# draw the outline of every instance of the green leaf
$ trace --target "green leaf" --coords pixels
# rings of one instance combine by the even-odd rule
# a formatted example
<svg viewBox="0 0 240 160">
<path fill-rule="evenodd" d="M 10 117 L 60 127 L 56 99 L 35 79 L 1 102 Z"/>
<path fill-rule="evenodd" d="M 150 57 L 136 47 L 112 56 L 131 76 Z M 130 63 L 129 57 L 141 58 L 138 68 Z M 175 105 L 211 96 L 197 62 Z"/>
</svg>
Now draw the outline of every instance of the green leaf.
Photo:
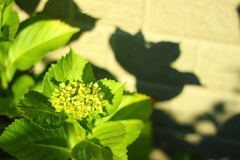
<svg viewBox="0 0 240 160">
<path fill-rule="evenodd" d="M 67 148 L 68 144 L 66 135 L 64 130 L 61 128 L 57 130 L 44 130 L 40 128 L 27 119 L 22 119 L 20 120 L 16 120 L 13 124 L 6 128 L 6 129 L 0 138 L 0 147 L 5 151 L 10 154 L 15 156 L 22 160 L 31 160 L 42 159 L 46 160 L 63 159 L 70 159 L 70 149 Z"/>
<path fill-rule="evenodd" d="M 113 80 L 102 79 L 102 80 L 97 81 L 98 84 L 101 89 L 101 93 L 102 92 L 105 94 L 103 98 L 105 100 L 106 100 L 103 111 L 104 111 L 102 115 L 99 116 L 98 114 L 91 114 L 92 117 L 97 118 L 105 117 L 112 114 L 118 107 L 121 102 L 123 92 L 123 88 L 125 84 L 126 83 L 120 83 Z"/>
<path fill-rule="evenodd" d="M 76 119 L 76 120 L 80 126 L 86 130 L 90 133 L 92 133 L 93 124 L 92 123 L 92 118 L 89 116 L 82 118 L 82 120 Z"/>
<path fill-rule="evenodd" d="M 66 114 L 61 112 L 62 113 L 55 112 L 55 108 L 53 107 L 52 106 L 50 101 L 48 101 L 47 97 L 46 97 L 40 93 L 35 91 L 29 91 L 25 96 L 20 102 L 18 106 L 20 109 L 20 110 L 24 112 L 23 115 L 32 120 L 33 122 L 42 127 L 45 129 L 56 129 L 62 126 L 64 123 L 67 117 Z"/>
<path fill-rule="evenodd" d="M 145 95 L 137 93 L 129 93 L 127 92 L 123 94 L 122 98 L 121 103 L 115 112 L 109 116 L 98 120 L 95 123 L 95 125 L 101 124 L 107 121 L 115 121 L 133 119 L 138 119 L 144 121 L 142 122 L 146 122 L 149 118 L 152 112 L 153 108 L 149 97 Z"/>
<path fill-rule="evenodd" d="M 14 76 L 16 71 L 16 67 L 14 66 L 9 67 L 11 68 L 6 68 L 6 70 L 4 70 L 6 75 L 7 81 L 7 82 L 11 82 Z"/>
<path fill-rule="evenodd" d="M 9 46 L 10 48 L 11 42 L 6 42 L 4 43 L 0 43 L 0 63 L 1 69 L 6 68 L 9 63 L 8 56 Z"/>
<path fill-rule="evenodd" d="M 2 28 L 5 24 L 9 18 L 10 14 L 12 11 L 12 6 L 14 1 L 12 0 L 3 0 L 1 5 L 1 1 L 0 3 L 0 10 L 1 14 L 0 21 L 1 22 L 0 29 L 2 29 Z"/>
<path fill-rule="evenodd" d="M 2 114 L 12 116 L 21 116 L 22 114 L 16 106 L 16 105 L 21 97 L 23 97 L 23 96 L 29 89 L 31 87 L 34 85 L 34 81 L 30 76 L 26 75 L 21 75 L 17 80 L 13 82 L 12 86 L 11 90 L 12 88 L 13 97 L 11 96 L 5 97 L 0 98 L 0 114 Z"/>
<path fill-rule="evenodd" d="M 42 20 L 36 22 L 32 24 L 20 31 L 16 37 L 16 40 L 12 45 L 9 52 L 10 66 L 14 65 L 20 70 L 26 70 L 30 68 L 33 64 L 41 60 L 44 55 L 50 51 L 52 51 L 62 46 L 68 42 L 71 36 L 75 33 L 79 31 L 79 29 L 75 28 L 63 23 L 58 20 Z"/>
<path fill-rule="evenodd" d="M 13 98 L 11 97 L 6 97 L 8 98 L 4 97 L 5 98 L 1 97 L 0 98 L 0 115 L 16 116 L 21 116 L 22 114 L 18 108 L 17 108 Z"/>
<path fill-rule="evenodd" d="M 9 63 L 8 54 L 9 48 L 11 44 L 11 42 L 2 42 L 4 43 L 0 43 L 0 65 L 1 79 L 2 87 L 6 89 L 8 88 L 8 84 L 12 79 L 16 69 L 15 70 L 14 66 L 10 68 L 7 68 L 7 66 Z"/>
<path fill-rule="evenodd" d="M 28 75 L 24 74 L 22 75 L 15 81 L 14 82 L 12 86 L 12 91 L 14 98 L 15 102 L 19 102 L 17 101 L 28 91 L 31 86 L 32 88 L 34 84 L 34 80 Z"/>
<path fill-rule="evenodd" d="M 58 62 L 56 65 L 52 65 L 48 72 L 44 78 L 43 85 L 43 90 L 45 94 L 49 97 L 50 97 L 55 88 L 59 88 L 59 84 L 60 82 L 71 81 L 79 81 L 85 83 L 95 82 L 96 81 L 90 64 L 87 60 L 82 57 L 74 52 L 75 51 L 70 50 L 70 52 L 64 57 L 60 60 Z"/>
<path fill-rule="evenodd" d="M 127 93 L 123 95 L 122 101 L 117 111 L 110 117 L 109 118 L 110 121 L 124 120 L 127 119 L 139 119 L 145 122 L 148 120 L 152 112 L 153 108 L 149 97 L 145 95 L 137 93 Z"/>
<path fill-rule="evenodd" d="M 12 12 L 9 17 L 6 23 L 3 28 L 1 38 L 0 36 L 0 41 L 10 41 L 14 40 L 14 37 L 17 31 L 19 26 L 19 22 L 18 13 L 16 12 Z"/>
<path fill-rule="evenodd" d="M 140 120 L 136 119 L 132 119 L 128 120 L 123 120 L 118 122 L 120 122 L 125 126 L 126 132 L 125 141 L 127 146 L 128 146 L 135 141 L 141 132 L 142 128 L 144 127 L 144 123 Z"/>
<path fill-rule="evenodd" d="M 131 144 L 127 147 L 128 151 L 128 159 L 131 160 L 147 160 L 149 159 L 149 155 L 152 149 L 152 127 L 150 122 L 147 122 L 141 132 L 138 138 Z"/>
<path fill-rule="evenodd" d="M 127 157 L 126 152 L 127 152 L 125 143 L 124 138 L 126 132 L 124 127 L 122 123 L 118 122 L 109 122 L 99 126 L 95 129 L 93 131 L 92 137 L 91 135 L 88 140 L 84 140 L 77 144 L 72 150 L 72 157 L 76 159 L 77 160 L 88 160 L 92 159 L 103 160 L 127 160 Z"/>
<path fill-rule="evenodd" d="M 0 0 L 0 5 L 7 2 L 8 1 L 10 0 Z"/>
</svg>

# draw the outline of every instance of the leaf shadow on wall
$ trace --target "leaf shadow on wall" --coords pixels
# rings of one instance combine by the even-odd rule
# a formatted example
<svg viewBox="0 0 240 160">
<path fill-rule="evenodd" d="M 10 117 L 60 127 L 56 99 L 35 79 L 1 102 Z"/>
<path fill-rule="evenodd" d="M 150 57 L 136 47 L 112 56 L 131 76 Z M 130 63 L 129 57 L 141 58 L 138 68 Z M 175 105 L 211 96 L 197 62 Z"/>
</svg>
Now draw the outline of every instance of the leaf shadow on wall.
<svg viewBox="0 0 240 160">
<path fill-rule="evenodd" d="M 140 32 L 134 35 L 132 35 L 117 28 L 115 32 L 110 39 L 110 44 L 113 51 L 117 60 L 125 70 L 137 77 L 137 82 L 136 86 L 138 92 L 146 94 L 158 101 L 162 101 L 171 99 L 180 94 L 185 84 L 201 85 L 199 80 L 195 74 L 187 72 L 181 72 L 171 67 L 171 63 L 177 60 L 180 55 L 179 43 L 168 42 L 148 43 L 145 42 L 143 34 Z"/>
<path fill-rule="evenodd" d="M 23 10 L 29 15 L 33 15 L 35 12 L 38 5 L 40 1 L 41 0 L 32 0 L 28 1 L 24 0 L 15 0 L 15 3 Z"/>
<path fill-rule="evenodd" d="M 95 26 L 95 22 L 98 20 L 86 14 L 82 13 L 77 4 L 72 0 L 48 0 L 45 5 L 43 11 L 37 13 L 48 17 L 52 19 L 59 19 L 64 22 L 74 27 L 80 28 L 81 30 L 77 33 L 73 35 L 70 41 L 73 41 L 79 38 L 85 31 L 89 31 L 93 29 Z M 24 0 L 16 0 L 16 4 L 23 10 L 30 15 L 34 15 L 35 10 L 39 3 L 39 0 L 33 0 L 29 2 Z"/>
<path fill-rule="evenodd" d="M 239 26 L 240 24 L 240 4 L 239 4 L 236 9 L 238 16 L 239 22 Z"/>
<path fill-rule="evenodd" d="M 240 146 L 240 126 L 235 124 L 239 124 L 240 120 L 240 114 L 236 114 L 230 118 L 225 121 L 221 121 L 223 117 L 228 117 L 227 107 L 223 101 L 219 103 L 215 104 L 209 112 L 202 114 L 195 118 L 194 124 L 180 124 L 171 116 L 166 112 L 159 110 L 155 110 L 152 116 L 152 120 L 154 128 L 153 129 L 154 142 L 153 146 L 162 150 L 169 155 L 175 155 L 177 151 L 182 151 L 186 153 L 191 153 L 192 159 L 199 159 L 203 160 L 208 159 L 221 159 L 238 160 L 240 156 L 239 150 Z M 210 124 L 216 129 L 216 133 L 210 135 L 197 132 L 198 128 L 201 123 Z M 209 125 L 200 127 L 206 131 L 209 131 Z"/>
</svg>

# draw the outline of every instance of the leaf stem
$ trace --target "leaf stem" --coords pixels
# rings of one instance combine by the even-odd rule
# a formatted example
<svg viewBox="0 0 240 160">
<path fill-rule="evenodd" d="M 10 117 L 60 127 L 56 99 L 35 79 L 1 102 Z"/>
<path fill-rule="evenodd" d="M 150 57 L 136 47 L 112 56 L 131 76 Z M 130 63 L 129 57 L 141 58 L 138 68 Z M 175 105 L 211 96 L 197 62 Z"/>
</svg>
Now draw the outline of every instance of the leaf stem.
<svg viewBox="0 0 240 160">
<path fill-rule="evenodd" d="M 69 147 L 71 150 L 79 141 L 79 140 L 75 131 L 75 128 L 73 123 L 66 122 L 64 125 L 64 128 L 66 132 L 68 137 Z"/>
</svg>

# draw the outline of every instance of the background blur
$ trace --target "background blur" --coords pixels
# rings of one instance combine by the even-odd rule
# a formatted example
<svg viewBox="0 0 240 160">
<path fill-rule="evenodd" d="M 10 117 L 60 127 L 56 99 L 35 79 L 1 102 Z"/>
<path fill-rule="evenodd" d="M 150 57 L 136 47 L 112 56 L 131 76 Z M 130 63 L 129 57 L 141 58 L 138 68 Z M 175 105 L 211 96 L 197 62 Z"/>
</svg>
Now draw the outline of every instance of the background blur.
<svg viewBox="0 0 240 160">
<path fill-rule="evenodd" d="M 21 21 L 38 12 L 52 18 L 60 19 L 72 26 L 81 28 L 80 32 L 74 36 L 67 46 L 49 54 L 33 68 L 36 73 L 41 73 L 49 63 L 59 59 L 68 52 L 70 47 L 76 52 L 89 60 L 93 65 L 97 78 L 108 78 L 115 79 L 121 82 L 127 82 L 125 90 L 135 91 L 149 95 L 156 100 L 155 109 L 152 116 L 153 126 L 153 139 L 154 149 L 151 156 L 151 160 L 176 160 L 180 157 L 184 160 L 196 159 L 221 160 L 239 160 L 240 154 L 240 55 L 240 0 L 211 0 L 205 1 L 183 0 L 79 0 L 15 0 L 16 4 L 13 8 L 19 12 Z"/>
</svg>

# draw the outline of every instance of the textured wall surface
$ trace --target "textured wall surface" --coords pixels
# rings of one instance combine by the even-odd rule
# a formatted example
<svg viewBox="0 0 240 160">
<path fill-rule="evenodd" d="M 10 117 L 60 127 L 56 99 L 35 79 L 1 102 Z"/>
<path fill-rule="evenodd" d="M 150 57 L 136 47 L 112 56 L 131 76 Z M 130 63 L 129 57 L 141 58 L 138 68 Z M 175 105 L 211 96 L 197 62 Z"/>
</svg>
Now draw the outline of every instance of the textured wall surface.
<svg viewBox="0 0 240 160">
<path fill-rule="evenodd" d="M 156 111 L 153 116 L 156 129 L 155 137 L 156 147 L 167 150 L 172 147 L 183 149 L 205 158 L 229 158 L 240 155 L 235 151 L 240 149 L 240 129 L 239 124 L 240 100 L 240 23 L 238 7 L 240 0 L 210 0 L 206 1 L 184 0 L 103 0 L 99 1 L 93 0 L 42 0 L 35 5 L 29 6 L 33 8 L 29 14 L 33 14 L 38 11 L 55 18 L 59 18 L 73 26 L 82 28 L 81 33 L 67 46 L 55 52 L 48 54 L 46 60 L 50 61 L 58 59 L 69 51 L 70 45 L 78 53 L 91 61 L 96 67 L 99 77 L 110 76 L 122 82 L 127 82 L 126 90 L 142 92 L 151 96 L 158 101 L 155 105 Z M 24 0 L 15 0 L 19 3 L 14 8 L 19 11 L 22 19 L 28 18 L 28 14 L 24 10 Z M 233 135 L 238 132 L 238 136 Z M 37 65 L 41 66 L 42 62 Z"/>
</svg>

